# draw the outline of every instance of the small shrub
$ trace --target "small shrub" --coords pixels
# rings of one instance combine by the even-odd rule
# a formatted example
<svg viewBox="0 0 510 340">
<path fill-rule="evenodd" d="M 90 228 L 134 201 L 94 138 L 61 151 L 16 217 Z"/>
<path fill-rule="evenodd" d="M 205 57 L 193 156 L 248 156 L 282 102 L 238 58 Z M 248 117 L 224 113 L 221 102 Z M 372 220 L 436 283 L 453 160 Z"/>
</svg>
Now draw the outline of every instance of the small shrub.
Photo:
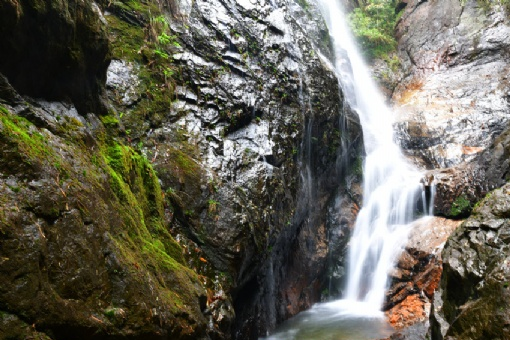
<svg viewBox="0 0 510 340">
<path fill-rule="evenodd" d="M 468 216 L 471 211 L 471 204 L 464 194 L 458 196 L 452 204 L 449 215 L 454 218 L 460 218 Z"/>
</svg>

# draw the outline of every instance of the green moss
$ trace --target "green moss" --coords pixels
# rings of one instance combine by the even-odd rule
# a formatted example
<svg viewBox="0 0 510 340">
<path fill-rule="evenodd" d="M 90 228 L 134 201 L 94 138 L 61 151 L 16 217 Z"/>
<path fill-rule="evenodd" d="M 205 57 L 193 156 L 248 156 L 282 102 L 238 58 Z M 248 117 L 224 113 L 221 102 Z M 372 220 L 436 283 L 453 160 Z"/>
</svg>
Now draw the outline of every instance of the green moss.
<svg viewBox="0 0 510 340">
<path fill-rule="evenodd" d="M 117 59 L 123 59 L 125 60 L 142 62 L 142 56 L 139 52 L 143 45 L 145 36 L 143 28 L 126 22 L 114 15 L 110 15 L 106 17 L 109 25 L 110 35 L 112 38 L 111 42 L 112 56 Z"/>
<path fill-rule="evenodd" d="M 107 147 L 104 154 L 106 162 L 122 181 L 129 186 L 139 202 L 146 216 L 155 215 L 162 216 L 163 212 L 163 196 L 156 173 L 149 162 L 145 157 L 129 147 L 117 143 L 113 143 Z M 115 184 L 117 189 L 123 189 L 116 184 Z M 125 199 L 125 194 L 121 194 Z"/>
<path fill-rule="evenodd" d="M 112 141 L 112 143 L 104 148 L 103 155 L 110 178 L 110 184 L 113 192 L 129 214 L 123 214 L 127 232 L 133 242 L 144 245 L 145 253 L 155 247 L 172 259 L 176 263 L 184 264 L 182 253 L 182 248 L 178 245 L 164 226 L 163 197 L 157 176 L 151 165 L 145 157 L 129 147 Z M 132 220 L 134 215 L 137 220 Z"/>
<path fill-rule="evenodd" d="M 171 150 L 171 151 L 169 156 L 182 171 L 189 175 L 193 175 L 197 173 L 199 171 L 200 167 L 192 158 L 180 150 L 176 149 Z"/>
<path fill-rule="evenodd" d="M 471 204 L 464 194 L 458 196 L 452 204 L 451 208 L 450 209 L 449 216 L 455 218 L 460 218 L 468 216 L 471 211 Z"/>
<path fill-rule="evenodd" d="M 191 301 L 196 298 L 200 286 L 191 285 L 192 282 L 199 283 L 199 278 L 197 274 L 190 269 L 182 265 L 176 261 L 166 253 L 162 244 L 157 242 L 146 242 L 143 250 L 146 262 L 162 273 L 171 273 L 171 277 L 166 276 L 161 278 L 162 284 L 166 285 L 167 290 L 163 297 L 168 298 L 166 302 L 173 307 L 173 312 L 179 313 L 186 309 L 186 301 Z"/>
<path fill-rule="evenodd" d="M 101 116 L 100 118 L 104 125 L 108 128 L 118 128 L 119 126 L 119 121 L 117 118 L 110 114 L 111 115 Z"/>
<path fill-rule="evenodd" d="M 3 108 L 0 111 L 0 144 L 4 144 L 4 148 L 0 151 L 0 155 L 3 159 L 4 165 L 8 167 L 13 171 L 23 171 L 24 174 L 29 175 L 29 168 L 40 171 L 42 167 L 54 168 L 57 172 L 57 178 L 61 181 L 69 178 L 70 165 L 62 159 L 61 155 L 54 150 L 51 145 L 50 140 L 37 129 L 31 122 L 24 118 L 10 113 L 7 109 Z"/>
<path fill-rule="evenodd" d="M 40 161 L 48 158 L 52 153 L 46 145 L 46 141 L 43 135 L 35 130 L 35 128 L 31 130 L 33 126 L 29 121 L 24 118 L 10 114 L 4 107 L 0 114 L 0 121 L 2 122 L 3 128 L 1 132 L 2 136 L 8 141 L 14 144 L 18 152 L 30 160 L 34 161 L 38 160 Z"/>
<path fill-rule="evenodd" d="M 145 244 L 143 247 L 144 254 L 147 255 L 147 259 L 150 263 L 156 261 L 155 265 L 161 266 L 167 270 L 172 272 L 178 270 L 182 269 L 180 264 L 167 253 L 163 244 L 160 240 L 154 239 L 156 240 L 145 240 Z"/>
<path fill-rule="evenodd" d="M 76 118 L 66 116 L 62 122 L 60 122 L 60 129 L 63 133 L 67 134 L 78 131 L 84 127 L 83 123 Z"/>
</svg>

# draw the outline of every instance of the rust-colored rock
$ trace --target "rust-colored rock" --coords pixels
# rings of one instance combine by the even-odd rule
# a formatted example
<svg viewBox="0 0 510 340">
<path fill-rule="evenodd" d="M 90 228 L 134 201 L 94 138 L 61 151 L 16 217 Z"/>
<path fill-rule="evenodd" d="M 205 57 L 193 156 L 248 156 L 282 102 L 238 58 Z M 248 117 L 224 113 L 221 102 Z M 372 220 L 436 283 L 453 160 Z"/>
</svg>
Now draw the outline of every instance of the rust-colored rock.
<svg viewBox="0 0 510 340">
<path fill-rule="evenodd" d="M 440 280 L 442 269 L 442 265 L 440 253 L 448 237 L 457 227 L 462 222 L 436 217 L 427 217 L 416 222 L 410 235 L 407 246 L 397 262 L 397 267 L 391 274 L 393 281 L 388 293 L 385 307 L 389 322 L 397 329 L 401 329 L 422 321 L 428 318 L 431 302 Z"/>
<path fill-rule="evenodd" d="M 398 305 L 394 308 L 385 313 L 386 314 L 391 325 L 397 329 L 401 329 L 407 326 L 409 326 L 419 321 L 424 321 L 428 317 L 424 307 L 430 307 L 430 303 L 421 298 L 419 294 L 412 294 L 414 295 L 409 295 Z"/>
</svg>

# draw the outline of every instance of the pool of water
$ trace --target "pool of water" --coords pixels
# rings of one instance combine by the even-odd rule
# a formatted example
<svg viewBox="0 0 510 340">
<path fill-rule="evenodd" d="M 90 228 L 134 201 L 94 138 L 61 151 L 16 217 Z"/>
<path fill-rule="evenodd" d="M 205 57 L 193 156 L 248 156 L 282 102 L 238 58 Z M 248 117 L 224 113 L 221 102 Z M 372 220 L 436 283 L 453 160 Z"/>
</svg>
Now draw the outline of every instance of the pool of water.
<svg viewBox="0 0 510 340">
<path fill-rule="evenodd" d="M 285 322 L 279 327 L 275 331 L 272 335 L 258 340 L 365 340 L 380 339 L 388 337 L 395 331 L 387 322 L 382 312 L 375 311 L 369 306 L 353 301 L 339 300 L 334 302 L 317 304 L 309 310 L 303 312 Z"/>
</svg>

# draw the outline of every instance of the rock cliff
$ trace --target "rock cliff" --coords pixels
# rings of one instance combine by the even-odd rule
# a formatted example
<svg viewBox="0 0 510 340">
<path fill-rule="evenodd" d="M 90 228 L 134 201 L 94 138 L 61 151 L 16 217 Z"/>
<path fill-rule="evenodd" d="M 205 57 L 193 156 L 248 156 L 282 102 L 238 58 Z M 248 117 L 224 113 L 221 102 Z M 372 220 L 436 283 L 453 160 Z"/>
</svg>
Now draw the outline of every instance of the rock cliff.
<svg viewBox="0 0 510 340">
<path fill-rule="evenodd" d="M 0 5 L 0 45 L 5 52 L 0 57 L 0 203 L 0 280 L 5 283 L 0 289 L 0 336 L 10 338 L 36 337 L 50 339 L 88 338 L 177 339 L 254 339 L 319 299 L 326 282 L 329 235 L 348 233 L 348 220 L 333 229 L 326 218 L 337 203 L 347 211 L 355 211 L 355 196 L 350 192 L 360 180 L 361 131 L 356 117 L 343 103 L 336 77 L 321 55 L 330 55 L 327 31 L 312 3 L 287 1 L 124 1 L 112 2 L 38 1 L 34 2 L 1 0 Z"/>
<path fill-rule="evenodd" d="M 491 144 L 507 125 L 510 113 L 508 92 L 510 72 L 508 57 L 510 49 L 510 27 L 506 8 L 497 4 L 474 0 L 466 1 L 451 0 L 445 1 L 431 1 L 409 0 L 395 31 L 399 42 L 399 53 L 405 77 L 392 95 L 398 115 L 396 128 L 404 150 L 419 163 L 428 168 L 447 168 L 472 159 Z"/>
</svg>

